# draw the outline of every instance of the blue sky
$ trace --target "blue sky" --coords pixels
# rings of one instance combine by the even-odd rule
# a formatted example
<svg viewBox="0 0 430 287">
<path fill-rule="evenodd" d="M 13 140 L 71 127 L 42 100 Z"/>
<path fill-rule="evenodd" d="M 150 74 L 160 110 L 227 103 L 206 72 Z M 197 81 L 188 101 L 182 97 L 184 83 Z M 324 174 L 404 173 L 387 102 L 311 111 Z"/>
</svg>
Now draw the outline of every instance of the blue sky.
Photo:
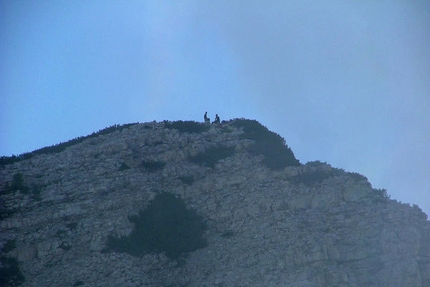
<svg viewBox="0 0 430 287">
<path fill-rule="evenodd" d="M 59 1 L 17 1 L 7 0 L 0 3 L 0 155 L 19 154 L 88 134 L 113 124 L 169 120 L 202 120 L 205 110 L 213 118 L 217 112 L 222 120 L 240 117 L 256 119 L 285 138 L 301 163 L 314 160 L 327 161 L 330 165 L 366 175 L 375 188 L 386 188 L 391 197 L 399 201 L 417 204 L 430 215 L 430 5 L 428 1 L 231 1 Z"/>
</svg>

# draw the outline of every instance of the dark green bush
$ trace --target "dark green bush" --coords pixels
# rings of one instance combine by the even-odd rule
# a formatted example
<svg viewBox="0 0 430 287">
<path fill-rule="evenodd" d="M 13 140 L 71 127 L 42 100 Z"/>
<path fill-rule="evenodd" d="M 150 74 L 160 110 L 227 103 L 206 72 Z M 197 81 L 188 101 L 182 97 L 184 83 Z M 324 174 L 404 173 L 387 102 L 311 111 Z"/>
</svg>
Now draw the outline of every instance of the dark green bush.
<svg viewBox="0 0 430 287">
<path fill-rule="evenodd" d="M 32 193 L 32 198 L 37 201 L 40 201 L 42 199 L 40 195 L 43 188 L 42 186 L 38 185 L 32 185 L 31 191 Z"/>
<path fill-rule="evenodd" d="M 8 253 L 10 251 L 14 250 L 16 247 L 16 240 L 8 240 L 5 245 L 1 248 L 2 253 Z"/>
<path fill-rule="evenodd" d="M 356 181 L 368 181 L 367 177 L 358 173 L 354 172 L 346 172 L 346 174 L 347 174 Z"/>
<path fill-rule="evenodd" d="M 188 185 L 192 185 L 194 182 L 195 181 L 193 176 L 182 176 L 178 178 L 184 183 Z"/>
<path fill-rule="evenodd" d="M 176 121 L 172 122 L 164 121 L 164 124 L 165 128 L 172 129 L 177 129 L 179 132 L 184 133 L 201 133 L 209 130 L 209 126 L 202 123 L 197 122 L 193 121 Z"/>
<path fill-rule="evenodd" d="M 8 183 L 6 188 L 5 193 L 12 193 L 18 191 L 18 190 L 23 193 L 28 193 L 29 189 L 30 191 L 29 187 L 24 184 L 24 181 L 23 176 L 21 173 L 17 173 L 16 175 L 15 173 L 12 179 L 12 182 Z"/>
<path fill-rule="evenodd" d="M 305 164 L 306 166 L 315 167 L 319 167 L 329 165 L 325 162 L 322 162 L 318 160 L 314 161 L 310 161 Z"/>
<path fill-rule="evenodd" d="M 62 250 L 67 251 L 71 249 L 72 247 L 72 245 L 71 244 L 62 242 L 59 246 L 59 248 L 64 249 Z"/>
<path fill-rule="evenodd" d="M 76 222 L 71 222 L 73 223 L 69 223 L 66 225 L 66 229 L 67 228 L 73 231 L 76 230 L 76 229 L 78 225 L 78 223 Z"/>
<path fill-rule="evenodd" d="M 19 265 L 17 260 L 13 258 L 4 257 L 0 257 L 0 286 L 18 286 L 22 284 L 24 282 L 25 278 L 21 272 Z"/>
<path fill-rule="evenodd" d="M 110 236 L 107 243 L 107 249 L 119 252 L 124 252 L 134 256 L 141 256 L 146 253 L 157 252 L 163 252 L 172 259 L 176 259 L 200 248 L 207 246 L 206 240 L 202 237 L 207 227 L 202 217 L 192 210 L 187 209 L 183 200 L 170 193 L 162 193 L 157 195 L 147 208 L 141 211 L 138 216 L 129 216 L 129 220 L 134 224 L 134 228 L 132 232 L 129 236 L 117 238 Z"/>
<path fill-rule="evenodd" d="M 6 208 L 5 209 L 3 201 L 2 203 L 0 198 L 0 206 L 3 206 L 0 209 L 0 221 L 9 217 L 16 213 L 18 210 L 17 208 L 9 209 Z"/>
<path fill-rule="evenodd" d="M 13 175 L 13 177 L 11 182 L 7 183 L 5 188 L 3 192 L 7 194 L 12 193 L 19 191 L 24 194 L 28 194 L 31 193 L 33 199 L 36 200 L 41 200 L 40 194 L 43 188 L 42 186 L 38 185 L 32 185 L 30 189 L 25 183 L 23 177 L 22 173 L 18 173 Z"/>
<path fill-rule="evenodd" d="M 373 189 L 372 197 L 375 202 L 377 202 L 382 203 L 387 201 L 390 200 L 390 196 L 388 193 L 386 189 Z"/>
<path fill-rule="evenodd" d="M 0 166 L 2 165 L 6 165 L 11 164 L 20 160 L 20 156 L 14 155 L 10 156 L 1 156 L 0 159 Z"/>
<path fill-rule="evenodd" d="M 130 169 L 130 168 L 126 163 L 125 165 L 124 161 L 118 169 L 118 171 L 122 171 L 125 170 Z"/>
<path fill-rule="evenodd" d="M 270 131 L 256 120 L 237 119 L 232 122 L 233 127 L 234 126 L 243 128 L 244 133 L 241 138 L 253 140 L 256 143 L 248 148 L 248 152 L 255 155 L 263 155 L 264 157 L 263 164 L 273 170 L 280 170 L 288 166 L 299 166 L 300 162 L 295 157 L 291 149 L 286 144 L 284 139 L 278 134 Z"/>
<path fill-rule="evenodd" d="M 379 189 L 379 191 L 381 194 L 383 198 L 390 199 L 391 196 L 389 195 L 386 189 Z"/>
<path fill-rule="evenodd" d="M 297 175 L 292 178 L 292 181 L 296 183 L 302 183 L 310 186 L 321 183 L 326 179 L 335 176 L 347 176 L 351 178 L 355 181 L 367 181 L 367 177 L 364 176 L 358 173 L 352 172 L 346 172 L 345 170 L 338 168 L 328 168 L 330 169 L 325 169 L 313 171 L 305 172 Z M 328 164 L 319 161 L 307 162 L 305 166 L 314 167 L 321 167 Z"/>
<path fill-rule="evenodd" d="M 234 236 L 234 232 L 230 230 L 227 231 L 225 231 L 222 235 L 221 233 L 221 237 L 226 238 L 230 238 Z"/>
<path fill-rule="evenodd" d="M 197 164 L 213 168 L 218 161 L 225 158 L 229 157 L 233 155 L 235 151 L 235 147 L 228 147 L 220 145 L 220 146 L 211 147 L 207 148 L 204 152 L 195 156 L 189 158 L 190 161 Z"/>
<path fill-rule="evenodd" d="M 140 166 L 149 172 L 155 172 L 161 170 L 165 167 L 166 163 L 157 161 L 143 161 L 140 165 Z"/>
</svg>

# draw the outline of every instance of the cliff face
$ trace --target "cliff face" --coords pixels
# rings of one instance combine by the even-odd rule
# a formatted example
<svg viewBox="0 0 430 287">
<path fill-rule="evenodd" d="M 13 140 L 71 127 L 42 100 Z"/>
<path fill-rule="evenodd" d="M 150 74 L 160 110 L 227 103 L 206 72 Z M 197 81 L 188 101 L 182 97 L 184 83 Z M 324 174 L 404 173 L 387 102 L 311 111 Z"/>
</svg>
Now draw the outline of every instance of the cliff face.
<svg viewBox="0 0 430 287">
<path fill-rule="evenodd" d="M 1 279 L 3 284 L 27 286 L 391 286 L 430 286 L 430 225 L 426 215 L 416 206 L 412 207 L 389 199 L 383 191 L 373 189 L 365 177 L 333 168 L 327 164 L 317 162 L 300 165 L 286 147 L 280 150 L 288 155 L 278 165 L 277 156 L 261 150 L 272 141 L 264 139 L 274 135 L 258 128 L 247 129 L 248 122 L 243 120 L 208 126 L 196 124 L 153 123 L 137 124 L 79 141 L 60 152 L 37 155 L 0 166 L 0 217 Z M 177 256 L 149 249 L 136 255 L 130 250 L 131 238 L 137 239 L 137 214 L 148 209 L 158 196 L 165 193 L 175 195 L 194 216 L 202 220 L 202 244 Z M 166 240 L 191 241 L 197 238 L 194 226 L 176 213 L 171 221 L 183 229 L 177 234 L 169 232 Z M 109 247 L 109 242 L 121 242 L 127 242 L 120 248 Z M 182 238 L 184 230 L 194 236 Z M 164 210 L 155 217 L 165 216 Z M 277 152 L 278 146 L 269 148 Z M 149 229 L 141 228 L 142 234 Z"/>
</svg>

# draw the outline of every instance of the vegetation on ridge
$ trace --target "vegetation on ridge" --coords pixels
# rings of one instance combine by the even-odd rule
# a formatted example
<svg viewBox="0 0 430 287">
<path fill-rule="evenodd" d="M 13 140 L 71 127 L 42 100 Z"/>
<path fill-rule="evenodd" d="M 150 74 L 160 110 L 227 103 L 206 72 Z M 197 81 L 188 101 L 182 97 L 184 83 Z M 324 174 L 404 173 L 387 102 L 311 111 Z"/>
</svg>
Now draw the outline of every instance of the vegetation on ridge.
<svg viewBox="0 0 430 287">
<path fill-rule="evenodd" d="M 164 127 L 168 129 L 175 129 L 182 133 L 201 133 L 209 130 L 209 126 L 203 123 L 201 123 L 193 121 L 175 121 L 171 122 L 167 121 L 164 121 Z"/>
<path fill-rule="evenodd" d="M 334 168 L 326 164 L 319 161 L 314 161 L 310 162 L 306 162 L 305 166 L 313 168 L 309 171 L 300 173 L 291 178 L 293 182 L 299 184 L 301 183 L 309 186 L 313 186 L 321 183 L 325 180 L 332 177 L 337 176 L 347 175 L 356 181 L 369 181 L 366 177 L 360 174 L 352 172 L 347 172 L 343 169 L 338 168 Z M 327 169 L 322 167 L 327 166 Z"/>
<path fill-rule="evenodd" d="M 87 139 L 96 137 L 101 135 L 105 135 L 116 131 L 120 131 L 131 126 L 137 123 L 129 123 L 131 124 L 117 125 L 113 125 L 104 129 L 98 131 L 86 136 L 80 137 L 61 143 L 35 150 L 35 151 L 24 153 L 19 155 L 5 156 L 0 156 L 0 166 L 14 163 L 23 160 L 31 158 L 36 155 L 58 153 L 63 151 L 67 148 L 74 145 L 79 143 Z"/>
<path fill-rule="evenodd" d="M 244 133 L 241 137 L 245 139 L 255 140 L 255 144 L 248 148 L 248 152 L 255 155 L 263 155 L 264 157 L 263 163 L 269 168 L 273 170 L 280 170 L 288 166 L 299 166 L 300 162 L 295 157 L 293 152 L 286 144 L 285 139 L 278 134 L 271 131 L 256 120 L 236 119 L 231 121 L 232 125 L 243 128 Z"/>
</svg>

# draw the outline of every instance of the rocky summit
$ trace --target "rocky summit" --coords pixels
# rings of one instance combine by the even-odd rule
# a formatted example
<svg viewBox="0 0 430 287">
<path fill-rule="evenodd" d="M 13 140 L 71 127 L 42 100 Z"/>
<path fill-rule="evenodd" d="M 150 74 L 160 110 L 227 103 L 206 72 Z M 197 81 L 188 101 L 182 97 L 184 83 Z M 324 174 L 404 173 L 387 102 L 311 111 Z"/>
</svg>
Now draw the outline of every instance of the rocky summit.
<svg viewBox="0 0 430 287">
<path fill-rule="evenodd" d="M 1 157 L 0 165 L 0 286 L 226 286 L 430 286 L 430 222 L 420 208 L 392 200 L 385 190 L 374 189 L 364 175 L 344 171 L 321 162 L 300 163 L 281 137 L 254 120 L 236 119 L 216 124 L 207 124 L 187 121 L 139 123 L 110 127 L 87 136 L 18 156 Z"/>
</svg>

